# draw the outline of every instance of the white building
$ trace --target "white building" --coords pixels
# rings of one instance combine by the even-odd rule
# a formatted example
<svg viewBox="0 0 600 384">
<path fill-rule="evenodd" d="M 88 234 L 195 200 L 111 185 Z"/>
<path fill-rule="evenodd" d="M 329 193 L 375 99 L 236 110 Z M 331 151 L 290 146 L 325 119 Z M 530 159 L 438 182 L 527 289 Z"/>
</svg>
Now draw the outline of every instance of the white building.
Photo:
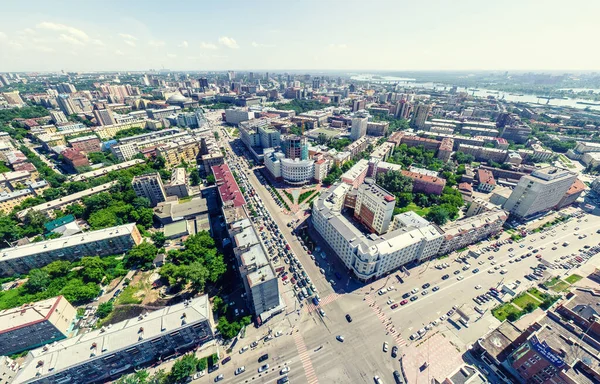
<svg viewBox="0 0 600 384">
<path fill-rule="evenodd" d="M 535 171 L 531 174 L 522 177 L 504 205 L 504 209 L 516 216 L 524 218 L 542 212 L 549 210 L 556 206 L 569 189 L 578 175 L 567 170 L 550 166 Z"/>
<path fill-rule="evenodd" d="M 393 271 L 410 262 L 426 260 L 436 255 L 442 243 L 443 239 L 438 230 L 431 224 L 424 225 L 419 219 L 414 221 L 418 224 L 413 225 L 408 222 L 394 219 L 392 226 L 393 230 L 382 235 L 366 234 L 361 231 L 340 212 L 343 205 L 346 193 L 352 189 L 350 185 L 343 183 L 337 183 L 323 193 L 315 201 L 312 212 L 312 218 L 314 227 L 344 263 L 346 267 L 354 273 L 360 281 L 366 281 L 379 278 L 389 272 Z"/>
<path fill-rule="evenodd" d="M 366 135 L 368 122 L 368 116 L 358 116 L 352 118 L 351 134 L 350 136 L 351 140 L 355 141 L 362 137 Z"/>
<path fill-rule="evenodd" d="M 391 220 L 395 205 L 395 197 L 389 192 L 377 185 L 373 179 L 367 178 L 364 183 L 358 187 L 356 202 L 355 206 L 354 217 L 372 231 L 378 234 L 387 233 Z"/>
<path fill-rule="evenodd" d="M 250 111 L 240 108 L 231 108 L 225 110 L 225 119 L 228 124 L 237 125 L 244 121 L 248 121 L 249 120 L 254 119 L 255 115 L 254 112 Z"/>
<path fill-rule="evenodd" d="M 295 185 L 300 185 L 311 181 L 315 175 L 315 161 L 311 159 L 305 160 L 285 158 L 285 155 L 281 152 L 276 152 L 271 148 L 264 150 L 264 164 L 268 171 L 277 179 L 282 179 L 286 182 Z M 320 168 L 320 172 L 322 172 L 323 168 Z"/>
</svg>

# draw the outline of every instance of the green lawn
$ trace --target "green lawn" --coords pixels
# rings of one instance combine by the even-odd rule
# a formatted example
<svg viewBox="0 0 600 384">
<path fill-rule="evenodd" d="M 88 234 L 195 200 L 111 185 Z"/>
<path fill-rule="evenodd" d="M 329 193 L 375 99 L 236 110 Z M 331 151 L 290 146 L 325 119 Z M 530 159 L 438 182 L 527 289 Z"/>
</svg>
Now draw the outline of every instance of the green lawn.
<svg viewBox="0 0 600 384">
<path fill-rule="evenodd" d="M 412 202 L 407 206 L 399 210 L 403 213 L 403 212 L 412 211 L 423 217 L 426 216 L 430 209 L 431 208 L 423 208 L 416 205 L 416 204 Z"/>
<path fill-rule="evenodd" d="M 518 314 L 521 312 L 510 303 L 506 303 L 502 305 L 493 309 L 492 312 L 493 316 L 497 318 L 499 321 L 503 321 L 507 318 L 510 313 L 514 313 Z"/>
<path fill-rule="evenodd" d="M 527 305 L 527 304 L 531 303 L 537 307 L 540 303 L 530 296 L 525 293 L 523 293 L 511 301 L 523 310 Z"/>
<path fill-rule="evenodd" d="M 564 291 L 569 288 L 570 285 L 567 283 L 562 281 L 552 286 L 551 289 L 556 292 L 560 292 Z"/>
<path fill-rule="evenodd" d="M 139 304 L 142 302 L 142 298 L 134 297 L 134 294 L 138 292 L 142 287 L 134 285 L 129 285 L 123 290 L 114 303 L 119 305 L 128 304 Z"/>
<path fill-rule="evenodd" d="M 564 280 L 568 282 L 568 283 L 573 284 L 583 279 L 583 277 L 579 275 L 575 274 L 572 275 L 571 275 Z"/>
<path fill-rule="evenodd" d="M 530 288 L 532 289 L 528 290 L 529 293 L 537 298 L 541 301 L 545 300 L 544 299 L 544 293 L 540 292 L 539 290 L 535 288 Z"/>
</svg>

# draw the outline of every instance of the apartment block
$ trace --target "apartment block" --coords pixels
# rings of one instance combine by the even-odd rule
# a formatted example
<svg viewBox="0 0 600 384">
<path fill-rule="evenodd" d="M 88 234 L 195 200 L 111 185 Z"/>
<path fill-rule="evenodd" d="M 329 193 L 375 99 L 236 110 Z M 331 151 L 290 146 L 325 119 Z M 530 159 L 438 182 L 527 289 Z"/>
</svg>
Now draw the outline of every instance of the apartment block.
<svg viewBox="0 0 600 384">
<path fill-rule="evenodd" d="M 126 320 L 70 338 L 56 344 L 30 351 L 14 382 L 43 384 L 54 383 L 79 383 L 83 384 L 115 381 L 122 375 L 132 372 L 138 367 L 145 367 L 156 361 L 192 350 L 214 339 L 212 312 L 207 294 L 159 310 L 143 312 L 139 317 Z"/>
<path fill-rule="evenodd" d="M 534 171 L 532 174 L 522 177 L 504 205 L 504 209 L 518 217 L 525 218 L 551 209 L 557 205 L 573 184 L 577 178 L 576 174 L 567 170 L 551 166 Z"/>
<path fill-rule="evenodd" d="M 140 159 L 134 159 L 121 163 L 119 163 L 105 167 L 95 169 L 91 171 L 79 174 L 72 177 L 72 181 L 84 181 L 93 178 L 104 176 L 111 172 L 130 168 L 140 164 L 144 163 L 144 161 Z"/>
<path fill-rule="evenodd" d="M 166 200 L 166 193 L 159 173 L 154 173 L 134 177 L 132 181 L 132 187 L 137 196 L 146 198 L 151 202 L 151 207 L 155 207 L 157 204 Z"/>
<path fill-rule="evenodd" d="M 76 309 L 62 296 L 56 297 L 0 311 L 0 355 L 10 355 L 59 341 L 68 337 L 76 317 Z"/>
<path fill-rule="evenodd" d="M 349 169 L 349 170 L 342 174 L 341 181 L 352 186 L 356 190 L 364 181 L 366 176 L 369 169 L 369 162 L 365 159 L 361 159 Z"/>
<path fill-rule="evenodd" d="M 11 212 L 16 207 L 22 203 L 26 199 L 42 195 L 43 191 L 50 187 L 48 183 L 44 180 L 42 180 L 37 182 L 25 181 L 24 186 L 26 187 L 21 189 L 16 189 L 12 191 L 6 191 L 0 192 L 0 211 L 1 211 L 7 214 Z"/>
<path fill-rule="evenodd" d="M 404 135 L 400 143 L 405 144 L 409 147 L 423 146 L 425 150 L 430 150 L 437 151 L 442 143 L 437 140 L 411 135 Z"/>
<path fill-rule="evenodd" d="M 165 186 L 165 192 L 167 196 L 176 196 L 179 198 L 183 198 L 189 196 L 188 182 L 185 168 L 175 168 L 172 173 L 171 179 L 169 184 Z"/>
<path fill-rule="evenodd" d="M 472 155 L 477 161 L 493 161 L 499 163 L 503 163 L 506 159 L 508 155 L 508 151 L 502 149 L 482 147 L 465 144 L 459 144 L 458 151 L 468 154 Z"/>
<path fill-rule="evenodd" d="M 454 141 L 452 138 L 445 137 L 447 138 L 443 138 L 439 147 L 436 157 L 441 160 L 445 162 L 449 161 L 453 151 Z"/>
<path fill-rule="evenodd" d="M 379 234 L 387 232 L 391 221 L 395 205 L 395 199 L 394 195 L 377 185 L 373 179 L 367 178 L 358 188 L 354 214 L 354 218 L 363 224 L 372 232 Z"/>
<path fill-rule="evenodd" d="M 122 225 L 49 240 L 0 250 L 0 276 L 11 276 L 17 274 L 24 274 L 35 268 L 40 268 L 56 260 L 67 260 L 72 261 L 77 260 L 84 256 L 104 256 L 124 253 L 142 242 L 142 237 L 134 223 Z"/>
<path fill-rule="evenodd" d="M 165 160 L 165 166 L 168 168 L 179 166 L 183 162 L 190 164 L 195 164 L 200 154 L 200 142 L 195 138 L 187 138 L 159 145 L 157 148 L 156 152 L 158 156 L 162 156 Z"/>
<path fill-rule="evenodd" d="M 86 153 L 93 152 L 97 152 L 101 150 L 101 143 L 98 137 L 94 135 L 90 135 L 86 136 L 83 136 L 71 139 L 68 140 L 69 145 L 74 149 L 81 152 Z"/>
<path fill-rule="evenodd" d="M 363 137 L 367 134 L 368 116 L 357 116 L 352 118 L 352 122 L 350 138 L 353 142 Z"/>
<path fill-rule="evenodd" d="M 460 220 L 449 223 L 441 227 L 442 235 L 444 239 L 438 253 L 440 255 L 444 255 L 467 246 L 478 242 L 501 231 L 505 221 L 508 217 L 508 213 L 498 209 L 494 211 L 486 212 Z"/>
<path fill-rule="evenodd" d="M 496 182 L 494 177 L 491 171 L 483 169 L 477 169 L 477 174 L 476 172 L 478 184 L 477 189 L 480 192 L 490 193 L 496 186 Z"/>
<path fill-rule="evenodd" d="M 369 140 L 365 137 L 363 136 L 358 139 L 350 144 L 344 150 L 351 153 L 351 157 L 354 157 L 365 150 L 369 144 Z"/>
<path fill-rule="evenodd" d="M 387 134 L 389 127 L 389 122 L 369 122 L 368 121 L 367 126 L 366 134 L 370 136 L 378 136 L 376 137 L 384 136 Z"/>
</svg>

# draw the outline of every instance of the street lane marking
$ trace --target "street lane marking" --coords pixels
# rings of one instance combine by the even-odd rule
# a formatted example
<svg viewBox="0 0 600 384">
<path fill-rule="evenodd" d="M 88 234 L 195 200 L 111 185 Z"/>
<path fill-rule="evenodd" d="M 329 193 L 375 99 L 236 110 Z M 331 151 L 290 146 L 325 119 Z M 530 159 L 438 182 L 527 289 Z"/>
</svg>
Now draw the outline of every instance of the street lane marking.
<svg viewBox="0 0 600 384">
<path fill-rule="evenodd" d="M 295 344 L 299 355 L 299 357 L 302 363 L 307 381 L 308 384 L 318 384 L 318 379 L 313 367 L 312 363 L 302 336 L 299 332 L 295 332 L 293 337 L 294 337 Z"/>
<path fill-rule="evenodd" d="M 399 328 L 392 324 L 392 326 L 386 325 L 391 322 L 384 312 L 377 309 L 375 301 L 371 295 L 366 295 L 366 301 L 371 309 L 376 315 L 382 323 L 385 329 L 389 332 L 391 336 L 399 347 L 406 345 L 407 343 L 402 337 L 398 330 Z M 370 305 L 375 304 L 372 306 Z"/>
</svg>

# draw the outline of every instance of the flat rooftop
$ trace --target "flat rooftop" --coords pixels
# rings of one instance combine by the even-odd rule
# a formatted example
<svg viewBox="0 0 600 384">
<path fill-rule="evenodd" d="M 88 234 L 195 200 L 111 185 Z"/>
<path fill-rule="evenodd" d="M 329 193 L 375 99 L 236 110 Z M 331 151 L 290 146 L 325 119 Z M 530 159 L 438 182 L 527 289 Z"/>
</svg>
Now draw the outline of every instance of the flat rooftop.
<svg viewBox="0 0 600 384">
<path fill-rule="evenodd" d="M 61 300 L 67 300 L 62 296 L 56 297 L 17 307 L 0 311 L 0 334 L 31 325 L 48 319 L 53 311 Z"/>
<path fill-rule="evenodd" d="M 189 301 L 177 304 L 147 313 L 139 317 L 126 320 L 112 325 L 51 344 L 46 349 L 40 348 L 30 351 L 15 381 L 19 383 L 72 367 L 93 359 L 99 359 L 112 354 L 116 351 L 130 347 L 139 343 L 174 331 L 185 325 L 206 320 L 211 323 L 211 310 L 207 294 Z"/>
<path fill-rule="evenodd" d="M 135 166 L 135 165 L 144 163 L 144 161 L 140 159 L 135 159 L 124 162 L 101 168 L 74 176 L 72 179 L 74 181 L 81 181 L 86 180 L 92 178 L 103 176 L 110 172 L 129 168 Z"/>
</svg>

